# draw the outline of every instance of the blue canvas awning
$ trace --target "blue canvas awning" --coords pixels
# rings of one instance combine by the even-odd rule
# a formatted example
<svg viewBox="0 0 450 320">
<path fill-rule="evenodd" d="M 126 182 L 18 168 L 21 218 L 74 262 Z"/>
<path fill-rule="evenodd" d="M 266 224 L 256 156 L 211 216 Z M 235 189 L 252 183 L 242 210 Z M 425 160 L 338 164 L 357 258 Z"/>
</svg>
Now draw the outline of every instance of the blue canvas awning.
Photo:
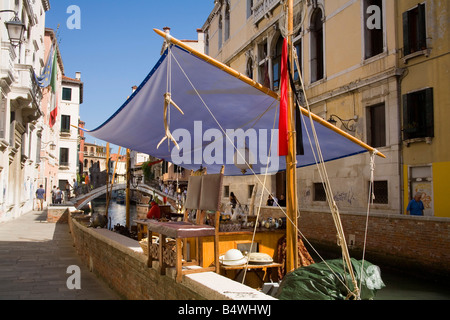
<svg viewBox="0 0 450 320">
<path fill-rule="evenodd" d="M 278 172 L 286 169 L 285 157 L 278 157 L 278 138 L 277 134 L 278 122 L 279 101 L 213 65 L 177 46 L 173 45 L 162 56 L 154 68 L 130 98 L 102 125 L 96 129 L 88 132 L 93 137 L 174 163 L 188 169 L 197 170 L 202 166 L 207 168 L 208 173 L 218 173 L 225 164 L 225 175 L 242 175 L 241 166 L 236 166 L 236 150 L 248 149 L 251 155 L 252 170 L 247 169 L 246 174 L 261 174 Z M 324 126 L 316 122 L 316 129 L 325 162 L 365 152 L 366 149 Z M 305 118 L 306 125 L 302 125 L 305 154 L 298 157 L 298 167 L 315 164 L 306 130 L 311 131 L 309 118 Z M 170 131 L 179 145 L 179 150 L 170 140 L 166 140 L 157 148 L 161 140 L 166 134 L 164 118 L 164 97 L 167 92 L 171 92 L 171 98 L 184 114 L 171 105 L 167 116 L 167 123 Z M 267 166 L 268 158 L 272 159 Z"/>
</svg>

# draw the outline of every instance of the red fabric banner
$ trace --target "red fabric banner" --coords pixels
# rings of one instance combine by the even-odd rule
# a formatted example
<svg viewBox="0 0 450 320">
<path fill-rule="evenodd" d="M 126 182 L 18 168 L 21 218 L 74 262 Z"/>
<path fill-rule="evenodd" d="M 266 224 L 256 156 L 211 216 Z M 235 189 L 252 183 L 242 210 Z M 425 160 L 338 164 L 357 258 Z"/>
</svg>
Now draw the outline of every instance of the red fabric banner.
<svg viewBox="0 0 450 320">
<path fill-rule="evenodd" d="M 289 107 L 288 88 L 289 84 L 288 67 L 288 46 L 287 39 L 284 39 L 282 53 L 281 65 L 280 84 L 280 106 L 279 129 L 279 156 L 288 156 L 288 142 L 289 138 L 288 133 L 288 111 Z"/>
</svg>

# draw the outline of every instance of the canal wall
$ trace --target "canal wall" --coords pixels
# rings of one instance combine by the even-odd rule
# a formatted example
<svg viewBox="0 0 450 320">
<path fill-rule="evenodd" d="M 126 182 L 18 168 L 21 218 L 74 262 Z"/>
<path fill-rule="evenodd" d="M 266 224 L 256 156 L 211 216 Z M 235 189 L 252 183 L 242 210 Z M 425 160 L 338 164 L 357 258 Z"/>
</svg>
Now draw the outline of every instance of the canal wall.
<svg viewBox="0 0 450 320">
<path fill-rule="evenodd" d="M 272 300 L 273 298 L 251 288 L 212 272 L 184 275 L 181 284 L 175 281 L 175 268 L 168 268 L 166 275 L 160 275 L 158 271 L 158 262 L 154 260 L 152 268 L 147 267 L 147 258 L 144 254 L 142 249 L 137 241 L 131 239 L 105 229 L 95 229 L 84 226 L 74 214 L 69 220 L 70 231 L 73 238 L 75 248 L 81 259 L 90 269 L 96 275 L 100 278 L 110 287 L 125 299 L 130 300 L 254 300 Z"/>
<path fill-rule="evenodd" d="M 383 267 L 391 268 L 406 273 L 424 278 L 436 279 L 450 283 L 450 219 L 433 217 L 380 214 L 369 214 L 365 258 L 369 261 Z M 336 229 L 332 218 L 331 213 L 308 211 L 301 211 L 299 221 L 299 228 L 304 237 L 321 253 L 322 249 L 328 253 L 340 253 L 340 249 L 337 245 Z M 358 213 L 340 213 L 342 224 L 351 256 L 360 259 L 363 253 L 367 215 Z M 281 209 L 266 207 L 261 209 L 261 215 L 265 217 L 282 215 Z"/>
</svg>

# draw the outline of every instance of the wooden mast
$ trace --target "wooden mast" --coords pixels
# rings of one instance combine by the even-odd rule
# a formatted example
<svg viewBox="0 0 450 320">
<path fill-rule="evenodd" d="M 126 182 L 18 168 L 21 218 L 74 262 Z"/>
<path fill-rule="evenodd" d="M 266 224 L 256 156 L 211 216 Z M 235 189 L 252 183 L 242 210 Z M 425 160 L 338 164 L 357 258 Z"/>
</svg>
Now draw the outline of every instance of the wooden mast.
<svg viewBox="0 0 450 320">
<path fill-rule="evenodd" d="M 108 220 L 109 212 L 110 195 L 109 188 L 110 181 L 109 172 L 110 174 L 109 169 L 110 149 L 110 144 L 108 141 L 107 145 L 106 160 L 106 202 L 106 211 L 105 215 Z"/>
<path fill-rule="evenodd" d="M 127 148 L 126 153 L 126 226 L 127 230 L 130 230 L 130 208 L 131 192 L 130 188 L 131 172 L 131 150 Z"/>
<path fill-rule="evenodd" d="M 288 150 L 288 154 L 286 157 L 286 175 L 287 179 L 286 192 L 286 213 L 288 218 L 286 232 L 286 273 L 299 268 L 298 249 L 297 214 L 298 210 L 297 187 L 297 168 L 295 122 L 295 114 L 294 93 L 288 80 Z M 289 0 L 287 6 L 287 28 L 288 50 L 288 56 L 291 68 L 293 64 L 292 45 L 293 19 L 293 0 Z"/>
</svg>

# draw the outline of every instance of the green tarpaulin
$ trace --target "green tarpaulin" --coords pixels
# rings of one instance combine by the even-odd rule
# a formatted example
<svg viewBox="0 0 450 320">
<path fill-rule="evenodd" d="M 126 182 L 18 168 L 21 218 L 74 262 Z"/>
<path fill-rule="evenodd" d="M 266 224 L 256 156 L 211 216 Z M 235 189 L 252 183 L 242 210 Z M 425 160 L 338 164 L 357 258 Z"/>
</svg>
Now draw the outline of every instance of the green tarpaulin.
<svg viewBox="0 0 450 320">
<path fill-rule="evenodd" d="M 344 268 L 342 259 L 338 259 L 319 263 L 297 269 L 286 276 L 281 283 L 277 293 L 276 298 L 282 300 L 344 300 L 348 298 L 349 290 L 353 292 L 354 288 L 347 268 Z M 381 278 L 380 269 L 376 266 L 366 261 L 362 262 L 355 259 L 351 259 L 354 272 L 359 287 L 361 286 L 361 300 L 369 300 L 374 298 L 377 291 L 385 287 Z M 361 273 L 361 266 L 363 266 L 363 277 L 360 285 Z"/>
</svg>

